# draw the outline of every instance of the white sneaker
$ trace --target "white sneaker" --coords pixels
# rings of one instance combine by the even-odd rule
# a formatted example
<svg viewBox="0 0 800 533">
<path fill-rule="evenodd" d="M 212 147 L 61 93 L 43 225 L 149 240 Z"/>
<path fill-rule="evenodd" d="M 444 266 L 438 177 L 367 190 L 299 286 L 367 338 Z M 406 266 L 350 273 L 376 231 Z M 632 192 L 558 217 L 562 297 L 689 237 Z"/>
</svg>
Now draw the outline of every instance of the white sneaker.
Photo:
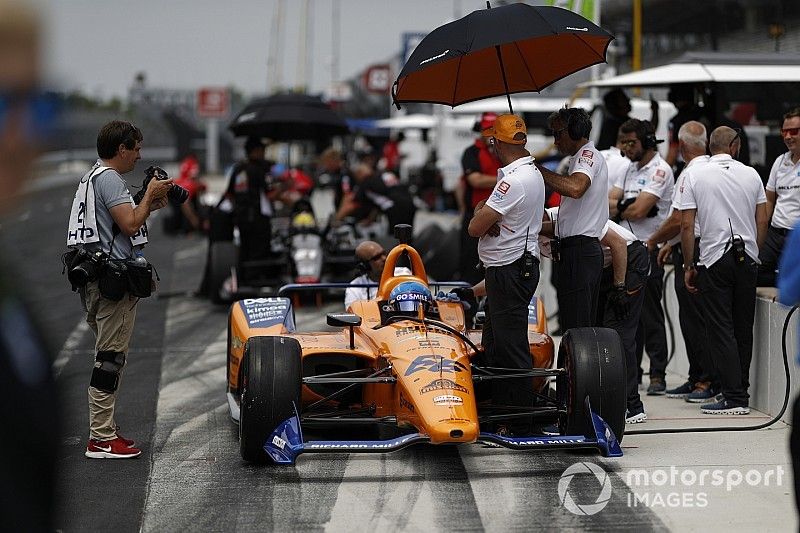
<svg viewBox="0 0 800 533">
<path fill-rule="evenodd" d="M 640 412 L 626 417 L 626 424 L 634 424 L 646 422 L 647 418 L 646 412 Z"/>
</svg>

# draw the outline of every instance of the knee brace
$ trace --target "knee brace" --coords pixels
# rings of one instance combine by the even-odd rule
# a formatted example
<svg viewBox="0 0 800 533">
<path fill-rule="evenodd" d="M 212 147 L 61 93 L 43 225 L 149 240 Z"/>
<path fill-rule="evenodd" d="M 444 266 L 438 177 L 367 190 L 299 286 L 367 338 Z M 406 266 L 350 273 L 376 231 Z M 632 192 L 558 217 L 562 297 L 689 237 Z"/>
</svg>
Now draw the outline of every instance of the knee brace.
<svg viewBox="0 0 800 533">
<path fill-rule="evenodd" d="M 112 393 L 116 391 L 118 386 L 120 373 L 125 363 L 125 354 L 121 352 L 107 351 L 98 351 L 96 355 L 96 360 L 90 382 L 90 386 L 107 393 Z"/>
</svg>

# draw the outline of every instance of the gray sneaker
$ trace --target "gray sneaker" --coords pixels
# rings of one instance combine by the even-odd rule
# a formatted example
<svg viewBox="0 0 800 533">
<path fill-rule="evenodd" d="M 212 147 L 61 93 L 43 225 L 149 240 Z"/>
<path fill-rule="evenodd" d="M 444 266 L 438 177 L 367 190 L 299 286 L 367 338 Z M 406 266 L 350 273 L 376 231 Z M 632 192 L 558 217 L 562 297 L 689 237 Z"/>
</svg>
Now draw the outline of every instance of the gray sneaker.
<svg viewBox="0 0 800 533">
<path fill-rule="evenodd" d="M 650 384 L 647 390 L 647 395 L 651 396 L 660 395 L 664 395 L 666 391 L 666 385 L 664 379 L 659 377 L 655 377 L 650 379 Z"/>
</svg>

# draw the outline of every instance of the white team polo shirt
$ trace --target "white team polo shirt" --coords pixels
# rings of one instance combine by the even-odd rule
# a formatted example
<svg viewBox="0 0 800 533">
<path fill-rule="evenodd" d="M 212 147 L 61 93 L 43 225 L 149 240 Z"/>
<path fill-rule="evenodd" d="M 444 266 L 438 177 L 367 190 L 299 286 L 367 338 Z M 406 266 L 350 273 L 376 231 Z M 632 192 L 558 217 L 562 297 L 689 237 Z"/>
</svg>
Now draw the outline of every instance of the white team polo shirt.
<svg viewBox="0 0 800 533">
<path fill-rule="evenodd" d="M 609 194 L 617 181 L 621 181 L 627 171 L 628 167 L 631 162 L 622 152 L 619 148 L 613 147 L 600 152 L 603 156 L 606 162 L 608 171 L 608 189 L 607 194 Z"/>
<path fill-rule="evenodd" d="M 579 235 L 583 235 L 591 237 L 599 237 L 605 223 L 609 219 L 608 200 L 608 169 L 604 158 L 591 141 L 584 145 L 571 157 L 569 166 L 568 175 L 578 172 L 587 175 L 590 180 L 590 185 L 581 198 L 574 199 L 562 195 L 559 214 L 558 237 L 563 238 Z"/>
<path fill-rule="evenodd" d="M 682 194 L 685 182 L 688 176 L 697 172 L 700 166 L 708 162 L 711 156 L 707 155 L 701 155 L 694 158 L 686 165 L 680 175 L 674 188 L 670 210 L 670 214 L 675 210 L 682 210 L 681 204 Z M 667 242 L 672 245 L 682 242 L 680 233 L 675 237 Z M 695 235 L 699 236 L 700 232 L 699 223 L 697 219 L 695 221 Z"/>
<path fill-rule="evenodd" d="M 615 222 L 608 220 L 603 229 L 600 239 L 602 240 L 606 235 L 609 230 L 625 240 L 627 246 L 638 240 L 632 232 Z M 606 246 L 601 243 L 604 261 L 603 266 L 605 268 L 611 265 L 613 260 L 611 250 L 608 246 Z"/>
<path fill-rule="evenodd" d="M 659 227 L 668 216 L 674 188 L 674 181 L 672 169 L 656 152 L 654 156 L 645 166 L 638 168 L 638 162 L 631 162 L 625 175 L 614 185 L 623 191 L 622 199 L 636 198 L 642 192 L 653 194 L 659 199 L 656 204 L 658 208 L 658 214 L 651 218 L 645 217 L 639 220 L 633 221 L 624 220 L 623 225 L 628 227 L 635 235 L 638 240 L 646 241 Z"/>
<path fill-rule="evenodd" d="M 638 240 L 634 234 L 629 230 L 613 221 L 609 220 L 605 224 L 601 234 L 600 239 L 604 238 L 608 231 L 611 231 L 626 241 L 626 245 L 629 245 Z"/>
<path fill-rule="evenodd" d="M 792 163 L 790 152 L 786 152 L 777 158 L 772 167 L 769 176 L 765 189 L 776 193 L 776 201 L 771 223 L 775 228 L 792 229 L 800 218 L 800 158 L 797 163 Z"/>
<path fill-rule="evenodd" d="M 757 231 L 755 218 L 756 206 L 766 202 L 766 197 L 760 176 L 753 168 L 733 159 L 727 154 L 719 154 L 711 157 L 707 163 L 699 167 L 697 172 L 691 173 L 683 186 L 681 209 L 696 209 L 700 228 L 700 253 L 698 264 L 710 267 L 720 259 L 730 246 L 731 238 L 731 228 L 734 235 L 741 236 L 745 243 L 745 251 L 750 258 L 758 262 Z"/>
<path fill-rule="evenodd" d="M 527 231 L 527 247 L 537 258 L 539 254 L 538 238 L 541 227 L 544 205 L 544 183 L 542 175 L 534 165 L 532 156 L 525 156 L 498 170 L 498 181 L 485 204 L 502 215 L 500 222 L 500 235 L 496 237 L 485 235 L 480 238 L 478 244 L 479 257 L 485 267 L 492 267 L 508 265 L 521 257 L 525 246 Z"/>
</svg>

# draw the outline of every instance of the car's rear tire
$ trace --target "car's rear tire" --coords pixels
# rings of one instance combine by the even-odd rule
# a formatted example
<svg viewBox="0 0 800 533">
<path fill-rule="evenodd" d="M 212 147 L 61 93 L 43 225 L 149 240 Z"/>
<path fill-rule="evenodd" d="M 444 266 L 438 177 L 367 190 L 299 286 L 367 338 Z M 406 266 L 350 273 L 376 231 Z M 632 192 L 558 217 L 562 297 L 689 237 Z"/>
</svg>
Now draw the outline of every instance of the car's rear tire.
<svg viewBox="0 0 800 533">
<path fill-rule="evenodd" d="M 265 441 L 280 423 L 294 415 L 295 407 L 300 408 L 301 390 L 301 363 L 302 353 L 299 341 L 286 337 L 252 337 L 246 342 L 243 362 L 242 381 L 239 388 L 241 395 L 239 432 L 240 442 L 240 452 L 243 459 L 250 462 L 263 463 L 269 459 L 263 448 Z"/>
<path fill-rule="evenodd" d="M 238 253 L 236 245 L 230 241 L 217 241 L 211 242 L 208 257 L 209 264 L 207 286 L 208 296 L 212 302 L 219 304 L 224 302 L 220 295 L 220 291 L 226 279 L 230 276 L 231 270 L 236 264 Z"/>
<path fill-rule="evenodd" d="M 626 366 L 623 347 L 617 331 L 607 328 L 575 328 L 567 331 L 562 338 L 559 350 L 559 359 L 563 360 L 567 373 L 558 382 L 559 398 L 566 401 L 567 413 L 560 421 L 563 432 L 569 435 L 593 435 L 593 429 L 588 420 L 584 400 L 588 394 L 592 408 L 609 426 L 620 443 L 624 435 L 626 410 Z"/>
</svg>

